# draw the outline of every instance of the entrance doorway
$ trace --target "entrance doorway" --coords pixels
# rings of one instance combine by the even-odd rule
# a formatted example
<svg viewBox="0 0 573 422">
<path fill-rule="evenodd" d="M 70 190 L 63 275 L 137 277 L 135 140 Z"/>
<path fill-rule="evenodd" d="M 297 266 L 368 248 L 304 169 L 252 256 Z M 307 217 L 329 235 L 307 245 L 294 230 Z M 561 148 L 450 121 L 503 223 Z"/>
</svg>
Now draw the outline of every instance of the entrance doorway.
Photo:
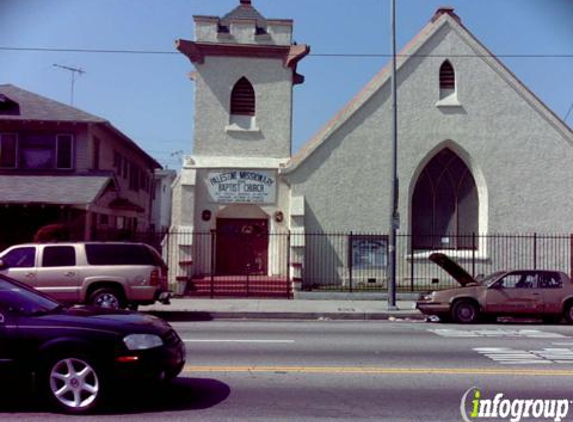
<svg viewBox="0 0 573 422">
<path fill-rule="evenodd" d="M 216 274 L 221 275 L 267 275 L 268 267 L 268 248 L 269 244 L 268 225 L 268 219 L 243 219 L 217 218 L 216 243 Z"/>
</svg>

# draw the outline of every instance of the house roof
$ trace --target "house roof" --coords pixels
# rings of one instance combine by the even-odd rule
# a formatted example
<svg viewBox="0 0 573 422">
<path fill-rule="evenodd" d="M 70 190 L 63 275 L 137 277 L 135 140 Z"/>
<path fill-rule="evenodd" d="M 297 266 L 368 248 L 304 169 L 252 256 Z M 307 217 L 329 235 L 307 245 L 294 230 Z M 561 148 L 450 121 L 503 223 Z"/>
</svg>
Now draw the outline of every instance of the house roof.
<svg viewBox="0 0 573 422">
<path fill-rule="evenodd" d="M 161 168 L 161 165 L 136 144 L 133 140 L 112 125 L 108 120 L 86 112 L 76 108 L 39 95 L 10 84 L 0 84 L 0 122 L 5 121 L 23 121 L 61 122 L 95 124 L 100 125 L 120 138 L 145 158 L 153 168 Z"/>
<path fill-rule="evenodd" d="M 104 192 L 109 185 L 114 184 L 113 177 L 101 175 L 95 176 L 78 176 L 70 175 L 65 177 L 36 175 L 25 176 L 21 175 L 0 175 L 0 191 L 2 195 L 1 204 L 43 204 L 66 205 L 87 205 L 96 201 Z"/>
<path fill-rule="evenodd" d="M 78 109 L 25 90 L 10 84 L 2 84 L 0 87 L 0 96 L 6 100 L 17 104 L 19 108 L 19 114 L 4 114 L 0 108 L 0 120 L 30 120 L 53 121 L 81 122 L 92 123 L 103 123 L 108 121 L 100 117 L 90 114 Z"/>
<path fill-rule="evenodd" d="M 476 52 L 476 56 L 481 58 L 527 102 L 566 139 L 573 145 L 573 132 L 570 127 L 534 94 L 462 24 L 461 19 L 454 13 L 454 9 L 449 7 L 440 7 L 429 22 L 397 55 L 396 62 L 397 73 L 440 29 L 447 25 L 454 31 Z M 387 83 L 391 82 L 391 62 L 389 62 L 350 102 L 291 159 L 281 173 L 288 174 L 295 170 L 340 128 L 368 101 Z"/>
</svg>

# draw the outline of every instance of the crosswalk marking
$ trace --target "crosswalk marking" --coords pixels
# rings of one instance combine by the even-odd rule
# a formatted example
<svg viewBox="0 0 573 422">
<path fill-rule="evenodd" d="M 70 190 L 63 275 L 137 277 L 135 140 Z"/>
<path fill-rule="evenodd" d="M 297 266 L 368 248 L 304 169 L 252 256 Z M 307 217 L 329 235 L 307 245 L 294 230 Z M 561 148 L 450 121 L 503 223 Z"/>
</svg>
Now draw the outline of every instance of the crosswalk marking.
<svg viewBox="0 0 573 422">
<path fill-rule="evenodd" d="M 539 350 L 523 350 L 504 347 L 481 347 L 472 349 L 475 351 L 499 363 L 507 365 L 548 364 L 573 364 L 573 349 L 569 348 L 555 347 L 550 347 Z"/>
<path fill-rule="evenodd" d="M 478 338 L 482 337 L 489 338 L 519 338 L 542 339 L 554 339 L 568 338 L 567 336 L 557 333 L 543 331 L 535 329 L 516 329 L 498 328 L 472 329 L 466 330 L 450 328 L 440 328 L 438 329 L 429 329 L 428 331 L 443 337 L 456 338 Z"/>
</svg>

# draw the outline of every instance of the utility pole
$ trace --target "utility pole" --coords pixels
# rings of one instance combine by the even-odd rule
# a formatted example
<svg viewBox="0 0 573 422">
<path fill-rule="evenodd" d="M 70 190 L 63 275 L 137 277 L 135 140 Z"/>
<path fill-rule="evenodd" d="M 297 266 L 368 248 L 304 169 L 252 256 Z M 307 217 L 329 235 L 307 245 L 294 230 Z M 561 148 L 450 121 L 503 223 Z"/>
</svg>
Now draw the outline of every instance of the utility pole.
<svg viewBox="0 0 573 422">
<path fill-rule="evenodd" d="M 57 64 L 53 64 L 53 66 L 64 70 L 70 71 L 71 75 L 71 94 L 70 105 L 73 105 L 74 99 L 74 94 L 75 76 L 76 74 L 80 75 L 85 74 L 85 71 L 80 68 L 75 68 L 63 65 Z"/>
<path fill-rule="evenodd" d="M 390 221 L 388 272 L 388 309 L 397 309 L 396 304 L 396 236 L 400 223 L 400 219 L 398 209 L 399 187 L 399 182 L 397 174 L 397 94 L 396 71 L 396 0 L 391 0 L 391 32 L 392 66 L 391 79 L 392 123 L 391 164 L 391 206 Z"/>
</svg>

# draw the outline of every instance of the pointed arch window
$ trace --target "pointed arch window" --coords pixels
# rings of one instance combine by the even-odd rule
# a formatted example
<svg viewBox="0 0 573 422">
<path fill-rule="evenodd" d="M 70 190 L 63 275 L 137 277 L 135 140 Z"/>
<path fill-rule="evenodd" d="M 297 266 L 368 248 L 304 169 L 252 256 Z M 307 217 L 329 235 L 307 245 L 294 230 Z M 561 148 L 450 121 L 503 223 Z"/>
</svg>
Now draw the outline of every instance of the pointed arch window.
<svg viewBox="0 0 573 422">
<path fill-rule="evenodd" d="M 476 247 L 473 236 L 478 233 L 479 204 L 476 184 L 472 174 L 464 162 L 450 148 L 445 148 L 434 156 L 422 171 L 416 183 L 412 200 L 412 246 L 417 249 L 470 249 Z"/>
<path fill-rule="evenodd" d="M 243 77 L 234 85 L 231 95 L 231 115 L 248 116 L 255 116 L 255 92 L 252 85 L 247 78 Z"/>
<path fill-rule="evenodd" d="M 440 94 L 440 100 L 451 96 L 456 93 L 456 78 L 454 69 L 452 65 L 448 59 L 442 63 L 439 74 Z"/>
</svg>

